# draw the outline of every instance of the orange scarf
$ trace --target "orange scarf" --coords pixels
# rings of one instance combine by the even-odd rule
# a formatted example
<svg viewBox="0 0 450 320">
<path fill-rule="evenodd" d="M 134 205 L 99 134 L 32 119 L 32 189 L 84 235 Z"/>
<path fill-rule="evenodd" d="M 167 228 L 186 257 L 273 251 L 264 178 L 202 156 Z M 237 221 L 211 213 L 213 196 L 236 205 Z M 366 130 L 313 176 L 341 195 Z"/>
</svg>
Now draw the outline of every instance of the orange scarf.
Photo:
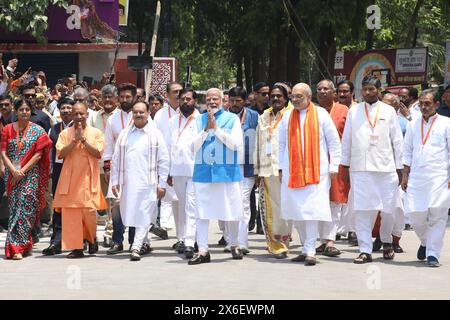
<svg viewBox="0 0 450 320">
<path fill-rule="evenodd" d="M 318 184 L 320 180 L 320 155 L 318 113 L 317 110 L 311 102 L 307 109 L 306 117 L 304 125 L 304 130 L 305 136 L 304 140 L 305 146 L 305 155 L 303 155 L 302 134 L 300 116 L 300 111 L 296 109 L 293 110 L 289 121 L 288 134 L 289 161 L 290 165 L 290 177 L 288 187 L 291 188 L 301 188 L 309 184 Z"/>
</svg>

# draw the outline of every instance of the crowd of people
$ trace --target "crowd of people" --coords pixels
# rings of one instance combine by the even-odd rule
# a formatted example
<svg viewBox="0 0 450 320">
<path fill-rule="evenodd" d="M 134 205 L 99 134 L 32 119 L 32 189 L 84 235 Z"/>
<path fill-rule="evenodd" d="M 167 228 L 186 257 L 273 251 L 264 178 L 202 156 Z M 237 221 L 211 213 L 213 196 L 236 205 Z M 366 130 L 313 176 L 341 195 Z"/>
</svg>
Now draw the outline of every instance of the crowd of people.
<svg viewBox="0 0 450 320">
<path fill-rule="evenodd" d="M 166 96 L 151 95 L 147 102 L 145 90 L 128 83 L 116 84 L 106 81 L 100 90 L 92 90 L 70 78 L 66 78 L 50 91 L 46 86 L 43 72 L 29 83 L 24 76 L 12 82 L 17 61 L 10 61 L 0 84 L 1 159 L 2 187 L 7 194 L 10 213 L 5 248 L 6 258 L 18 260 L 29 254 L 39 238 L 38 232 L 43 212 L 51 207 L 51 244 L 42 253 L 49 256 L 69 250 L 68 259 L 98 253 L 97 221 L 103 219 L 106 223 L 103 242 L 109 256 L 124 252 L 124 234 L 127 227 L 130 260 L 137 261 L 154 250 L 150 244 L 149 231 L 167 240 L 170 228 L 175 228 L 177 241 L 173 246 L 174 251 L 184 255 L 190 265 L 210 262 L 208 240 L 210 220 L 217 220 L 223 236 L 219 243 L 236 261 L 251 253 L 247 234 L 257 226 L 257 232 L 265 235 L 268 250 L 275 259 L 287 259 L 294 230 L 298 232 L 303 249 L 292 261 L 312 266 L 317 262 L 316 254 L 337 258 L 341 253 L 334 243 L 343 236 L 361 251 L 353 263 L 362 264 L 372 262 L 372 253 L 381 250 L 384 260 L 393 260 L 396 253 L 403 253 L 400 241 L 405 225 L 415 231 L 421 242 L 416 257 L 433 267 L 439 266 L 450 205 L 450 85 L 439 98 L 437 91 L 429 89 L 420 93 L 414 88 L 406 88 L 396 94 L 382 90 L 379 79 L 367 75 L 362 82 L 362 102 L 355 101 L 353 82 L 346 80 L 335 85 L 332 80 L 324 79 L 317 84 L 315 94 L 309 84 L 257 83 L 251 92 L 237 86 L 225 92 L 214 87 L 207 91 L 205 105 L 199 106 L 196 90 L 175 82 L 168 84 Z"/>
</svg>

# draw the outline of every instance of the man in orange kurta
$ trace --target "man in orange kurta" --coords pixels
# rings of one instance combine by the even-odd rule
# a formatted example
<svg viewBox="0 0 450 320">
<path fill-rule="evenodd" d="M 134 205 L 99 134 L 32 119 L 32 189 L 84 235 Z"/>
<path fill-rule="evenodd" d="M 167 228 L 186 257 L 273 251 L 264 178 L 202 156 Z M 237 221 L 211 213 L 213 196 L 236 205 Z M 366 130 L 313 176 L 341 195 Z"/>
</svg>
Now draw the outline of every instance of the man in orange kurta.
<svg viewBox="0 0 450 320">
<path fill-rule="evenodd" d="M 316 251 L 318 253 L 323 253 L 324 255 L 333 257 L 342 254 L 338 249 L 334 247 L 334 243 L 336 236 L 340 218 L 340 214 L 343 210 L 344 205 L 347 203 L 350 186 L 348 182 L 344 181 L 342 165 L 340 166 L 338 176 L 331 179 L 330 202 L 332 221 L 330 222 L 319 222 L 319 234 L 322 244 Z M 328 111 L 337 129 L 340 139 L 342 140 L 346 120 L 348 111 L 349 110 L 347 106 L 337 103 L 334 100 L 336 91 L 333 82 L 329 80 L 322 80 L 317 86 L 317 98 L 319 105 Z"/>
<path fill-rule="evenodd" d="M 107 205 L 100 186 L 100 172 L 98 162 L 104 149 L 104 141 L 102 131 L 86 125 L 88 114 L 86 105 L 78 102 L 73 108 L 74 125 L 60 133 L 56 146 L 57 156 L 64 161 L 53 204 L 55 208 L 62 209 L 62 249 L 74 250 L 66 257 L 71 258 L 79 258 L 84 256 L 83 251 L 84 240 L 89 241 L 89 253 L 94 254 L 98 249 L 96 242 L 96 211 L 106 209 Z"/>
</svg>

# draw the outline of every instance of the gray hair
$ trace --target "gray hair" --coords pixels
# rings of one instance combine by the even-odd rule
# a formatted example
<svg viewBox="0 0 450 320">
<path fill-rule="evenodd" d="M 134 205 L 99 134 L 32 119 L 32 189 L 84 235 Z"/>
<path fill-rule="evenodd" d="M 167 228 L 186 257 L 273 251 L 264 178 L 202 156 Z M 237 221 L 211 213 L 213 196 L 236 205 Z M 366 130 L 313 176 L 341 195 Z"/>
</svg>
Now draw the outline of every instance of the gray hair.
<svg viewBox="0 0 450 320">
<path fill-rule="evenodd" d="M 321 83 L 323 82 L 327 82 L 331 87 L 331 89 L 335 90 L 336 89 L 333 81 L 328 79 L 324 79 L 320 81 L 317 86 Z"/>
<path fill-rule="evenodd" d="M 221 90 L 217 88 L 211 88 L 207 90 L 206 95 L 206 96 L 211 93 L 211 92 L 216 91 L 220 94 L 220 98 L 223 99 L 224 96 L 222 90 Z"/>
<path fill-rule="evenodd" d="M 106 84 L 108 85 L 103 86 L 101 90 L 101 92 L 102 96 L 106 95 L 111 94 L 115 97 L 119 96 L 118 95 L 118 90 L 115 86 L 111 84 Z"/>
<path fill-rule="evenodd" d="M 80 88 L 75 89 L 74 93 L 74 97 L 75 95 L 79 95 L 83 97 L 84 98 L 88 98 L 89 94 L 89 92 L 84 88 L 80 87 Z"/>
<path fill-rule="evenodd" d="M 399 96 L 392 93 L 388 93 L 384 95 L 384 97 L 388 97 L 388 98 L 392 96 L 397 104 L 401 103 L 400 102 L 400 98 Z"/>
</svg>

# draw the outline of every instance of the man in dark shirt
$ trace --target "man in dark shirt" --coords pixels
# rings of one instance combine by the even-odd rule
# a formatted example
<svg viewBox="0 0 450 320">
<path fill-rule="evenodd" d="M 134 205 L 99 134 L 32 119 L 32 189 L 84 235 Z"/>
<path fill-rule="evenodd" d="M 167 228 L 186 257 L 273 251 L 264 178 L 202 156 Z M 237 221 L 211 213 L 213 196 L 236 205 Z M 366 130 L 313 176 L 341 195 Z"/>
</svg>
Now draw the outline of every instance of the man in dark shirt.
<svg viewBox="0 0 450 320">
<path fill-rule="evenodd" d="M 65 96 L 58 101 L 58 108 L 61 115 L 62 121 L 54 125 L 51 129 L 49 135 L 53 143 L 52 158 L 52 193 L 55 194 L 56 189 L 62 168 L 63 164 L 63 160 L 58 160 L 56 157 L 56 149 L 55 147 L 59 137 L 59 135 L 63 130 L 72 126 L 72 108 L 75 103 L 75 101 Z M 62 223 L 61 214 L 54 211 L 52 221 L 52 234 L 49 247 L 43 250 L 42 254 L 48 256 L 62 253 L 61 252 L 61 241 L 62 237 L 61 233 L 62 227 Z"/>
<path fill-rule="evenodd" d="M 43 112 L 35 107 L 36 93 L 35 88 L 33 84 L 27 84 L 22 87 L 20 91 L 23 98 L 30 102 L 33 107 L 31 111 L 31 116 L 30 121 L 40 126 L 44 129 L 47 134 L 51 127 L 50 120 L 48 116 Z M 18 119 L 14 113 L 11 118 L 10 123 L 14 122 Z"/>
<path fill-rule="evenodd" d="M 448 85 L 445 89 L 443 95 L 442 94 L 441 104 L 437 111 L 437 113 L 443 116 L 450 117 L 450 85 Z"/>
</svg>

